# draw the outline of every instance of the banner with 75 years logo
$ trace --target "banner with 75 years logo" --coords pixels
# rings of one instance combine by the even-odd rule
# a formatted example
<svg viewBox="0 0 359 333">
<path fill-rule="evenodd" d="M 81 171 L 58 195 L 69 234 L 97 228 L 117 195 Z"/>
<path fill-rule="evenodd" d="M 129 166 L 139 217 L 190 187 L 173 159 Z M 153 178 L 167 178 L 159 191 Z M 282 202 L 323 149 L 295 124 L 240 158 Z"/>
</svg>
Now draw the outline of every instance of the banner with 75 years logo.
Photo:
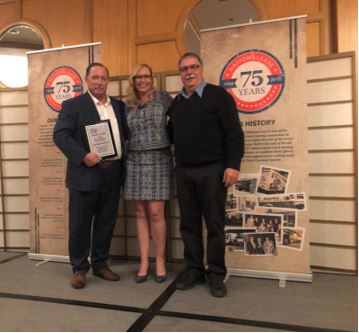
<svg viewBox="0 0 359 333">
<path fill-rule="evenodd" d="M 311 280 L 309 256 L 308 226 L 309 220 L 307 207 L 308 181 L 307 124 L 306 99 L 306 21 L 304 16 L 295 17 L 201 31 L 201 53 L 204 61 L 205 77 L 207 81 L 222 86 L 234 99 L 242 127 L 245 134 L 245 154 L 242 162 L 239 181 L 228 190 L 226 209 L 226 261 L 230 273 L 257 271 L 266 276 L 275 272 L 285 272 L 289 277 L 298 274 Z"/>
<path fill-rule="evenodd" d="M 100 43 L 87 44 L 28 52 L 29 74 L 29 168 L 30 182 L 29 186 L 30 208 L 30 242 L 31 252 L 28 256 L 33 259 L 66 260 L 68 253 L 68 192 L 65 186 L 65 179 L 66 159 L 53 142 L 53 129 L 63 101 L 81 94 L 85 91 L 84 85 L 86 68 L 90 63 L 100 61 Z"/>
</svg>

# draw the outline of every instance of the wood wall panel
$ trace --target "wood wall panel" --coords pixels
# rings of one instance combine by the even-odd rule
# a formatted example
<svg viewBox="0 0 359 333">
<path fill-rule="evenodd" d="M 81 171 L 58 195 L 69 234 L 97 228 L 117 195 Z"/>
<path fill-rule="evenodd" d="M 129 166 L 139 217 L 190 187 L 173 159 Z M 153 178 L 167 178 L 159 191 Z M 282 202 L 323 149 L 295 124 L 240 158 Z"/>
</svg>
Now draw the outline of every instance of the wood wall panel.
<svg viewBox="0 0 359 333">
<path fill-rule="evenodd" d="M 28 177 L 29 175 L 29 166 L 28 161 L 18 160 L 20 161 L 9 161 L 3 160 L 2 163 L 2 176 L 5 177 Z"/>
<path fill-rule="evenodd" d="M 178 218 L 174 218 L 172 217 L 171 221 L 170 232 L 170 236 L 173 238 L 181 239 L 180 228 L 180 219 Z"/>
<path fill-rule="evenodd" d="M 311 126 L 341 126 L 353 124 L 353 109 L 352 111 L 353 106 L 351 102 L 343 102 L 345 103 L 331 104 L 311 106 L 309 116 Z"/>
<path fill-rule="evenodd" d="M 324 267 L 336 269 L 348 270 L 352 270 L 356 265 L 357 259 L 355 250 L 350 248 L 335 248 L 337 247 L 329 248 L 325 247 L 318 245 L 320 246 L 311 245 L 311 264 L 314 266 Z"/>
<path fill-rule="evenodd" d="M 114 236 L 123 236 L 125 233 L 125 229 L 124 231 L 125 220 L 123 216 L 122 216 L 118 218 L 114 229 Z"/>
<path fill-rule="evenodd" d="M 331 102 L 350 101 L 353 97 L 353 92 L 352 85 L 353 83 L 351 78 L 345 78 L 334 81 L 324 81 L 314 82 L 307 86 L 307 99 L 308 103 L 326 103 Z"/>
<path fill-rule="evenodd" d="M 111 255 L 120 256 L 124 256 L 125 254 L 125 249 L 124 242 L 122 238 L 116 238 L 118 239 L 114 239 L 111 243 L 110 252 Z"/>
<path fill-rule="evenodd" d="M 115 97 L 119 97 L 120 95 L 120 82 L 116 79 L 117 80 L 112 80 L 109 82 L 107 91 L 109 95 Z"/>
<path fill-rule="evenodd" d="M 185 8 L 187 0 L 137 0 L 137 35 L 139 36 L 155 34 L 159 34 L 169 32 L 175 32 L 176 30 L 177 22 L 183 9 Z"/>
<path fill-rule="evenodd" d="M 28 179 L 23 179 L 18 178 L 20 179 L 4 179 L 3 187 L 4 193 L 8 194 L 9 195 L 18 195 L 29 194 L 29 183 Z"/>
<path fill-rule="evenodd" d="M 351 246 L 356 247 L 356 228 L 355 224 L 337 224 L 315 223 L 311 223 L 310 230 L 310 242 L 312 243 L 334 245 Z"/>
<path fill-rule="evenodd" d="M 30 245 L 30 240 L 28 236 L 28 232 L 26 231 L 16 231 L 18 232 L 12 231 L 8 232 L 7 232 L 6 238 L 7 236 L 7 245 L 11 248 L 28 248 Z"/>
<path fill-rule="evenodd" d="M 1 148 L 1 154 L 2 152 L 1 158 L 7 159 L 22 158 L 28 159 L 28 143 L 26 142 L 20 142 L 22 143 L 15 142 L 11 142 L 9 143 L 2 143 L 0 144 Z"/>
<path fill-rule="evenodd" d="M 93 38 L 94 42 L 102 42 L 102 60 L 109 68 L 111 76 L 115 76 L 128 74 L 129 70 L 129 66 L 127 49 L 129 44 L 128 33 L 128 0 L 94 0 L 93 7 L 94 24 L 93 25 Z"/>
<path fill-rule="evenodd" d="M 17 20 L 19 15 L 18 14 L 16 2 L 15 0 L 11 2 L 7 2 L 1 3 L 0 1 L 0 29 L 1 31 L 1 27 L 6 25 L 10 22 L 15 21 Z"/>
<path fill-rule="evenodd" d="M 169 71 L 177 69 L 177 61 L 179 57 L 186 49 L 184 39 L 184 35 L 185 21 L 191 10 L 199 0 L 136 0 L 136 4 L 133 8 L 135 15 L 136 26 L 133 32 L 135 48 L 130 61 L 133 63 L 148 63 L 153 67 L 155 71 Z"/>
<path fill-rule="evenodd" d="M 355 177 L 350 175 L 346 176 L 325 176 L 321 175 L 319 176 L 310 176 L 310 182 L 311 196 L 324 197 L 349 198 L 355 198 Z"/>
<path fill-rule="evenodd" d="M 309 174 L 310 185 L 309 210 L 311 225 L 311 265 L 329 268 L 358 270 L 354 259 L 356 255 L 357 239 L 357 169 L 355 165 L 355 136 L 357 125 L 352 114 L 355 108 L 353 101 L 356 95 L 353 84 L 353 65 L 354 57 L 352 53 L 344 53 L 333 56 L 327 56 L 309 59 L 310 64 L 308 70 L 310 78 L 307 85 L 308 111 L 316 117 L 310 117 L 308 134 L 310 167 Z M 350 262 L 343 261 L 345 256 L 351 257 Z"/>
<path fill-rule="evenodd" d="M 309 62 L 307 66 L 307 79 L 309 80 L 316 79 L 314 80 L 322 79 L 335 78 L 339 76 L 350 76 L 352 71 L 352 62 L 350 58 L 343 58 L 337 57 L 339 58 L 334 58 L 321 63 L 317 63 Z"/>
<path fill-rule="evenodd" d="M 58 47 L 63 45 L 73 45 L 99 41 L 103 42 L 103 60 L 108 66 L 112 76 L 127 75 L 134 64 L 139 62 L 143 59 L 156 67 L 157 71 L 176 70 L 178 56 L 186 50 L 183 34 L 185 20 L 199 0 L 67 0 L 60 1 L 34 0 L 12 1 L 0 1 L 0 31 L 9 21 L 32 20 L 44 27 L 51 39 L 52 47 Z M 357 49 L 357 15 L 348 15 L 348 13 L 357 13 L 357 0 L 305 0 L 252 0 L 262 20 L 307 14 L 308 18 L 307 33 L 307 50 L 308 56 L 314 56 L 327 54 L 336 49 L 340 51 Z M 333 27 L 332 20 L 334 16 L 337 20 L 338 36 L 331 34 Z M 331 13 L 337 7 L 337 13 Z M 338 40 L 338 46 L 332 44 Z M 169 60 L 169 55 L 175 59 Z M 336 2 L 336 6 L 331 5 Z"/>
<path fill-rule="evenodd" d="M 139 63 L 149 63 L 155 72 L 164 71 L 169 71 L 177 68 L 177 62 L 179 57 L 175 42 L 173 40 L 172 42 L 168 42 L 152 44 L 147 44 L 141 45 L 137 47 L 137 59 Z M 164 58 L 163 55 L 167 55 Z"/>
<path fill-rule="evenodd" d="M 175 239 L 171 241 L 171 249 L 172 257 L 176 260 L 181 260 L 183 257 L 184 252 L 184 248 L 183 241 L 180 239 Z"/>
<path fill-rule="evenodd" d="M 354 51 L 358 51 L 358 0 L 336 0 L 337 14 L 338 43 L 338 52 Z"/>
<path fill-rule="evenodd" d="M 29 224 L 30 226 L 29 219 L 30 219 L 29 214 L 25 213 L 23 214 L 6 214 L 6 227 L 10 230 L 21 229 L 25 229 L 29 230 Z"/>
<path fill-rule="evenodd" d="M 10 123 L 24 121 L 28 122 L 27 106 L 18 106 L 12 107 L 8 106 L 10 107 L 1 107 L 0 110 L 0 122 L 3 123 Z"/>
<path fill-rule="evenodd" d="M 332 36 L 330 35 L 331 19 L 331 0 L 307 0 L 303 1 L 283 0 L 252 0 L 258 11 L 259 15 L 262 20 L 267 19 L 273 19 L 301 15 L 308 15 L 307 19 L 308 23 L 307 30 L 307 50 L 308 56 L 316 56 L 330 53 L 333 49 Z"/>
<path fill-rule="evenodd" d="M 307 56 L 309 57 L 316 56 L 320 54 L 320 23 L 318 22 L 309 22 L 306 27 L 307 29 Z"/>
<path fill-rule="evenodd" d="M 176 93 L 182 89 L 182 82 L 177 72 L 175 73 L 169 74 L 165 76 L 165 84 L 167 91 L 171 93 L 174 92 Z"/>
<path fill-rule="evenodd" d="M 353 128 L 332 128 L 328 129 L 323 129 L 313 130 L 309 131 L 308 136 L 309 144 L 308 146 L 309 150 L 328 150 L 326 151 L 335 150 L 354 150 L 354 145 L 353 134 L 354 136 Z M 337 139 L 340 138 L 340 140 Z"/>
<path fill-rule="evenodd" d="M 309 165 L 310 173 L 329 174 L 339 173 L 342 174 L 355 174 L 354 163 L 354 157 L 353 152 L 349 151 L 344 151 L 342 152 L 323 152 L 319 154 L 309 154 Z M 337 162 L 340 161 L 340 163 Z"/>
<path fill-rule="evenodd" d="M 92 1 L 80 0 L 74 1 L 70 0 L 54 1 L 49 2 L 48 0 L 24 0 L 22 10 L 23 14 L 23 18 L 34 20 L 40 23 L 47 31 L 50 36 L 52 47 L 57 47 L 82 44 L 92 42 L 91 29 L 92 22 L 91 7 Z"/>
<path fill-rule="evenodd" d="M 128 236 L 137 237 L 137 232 L 136 221 L 135 217 L 128 217 L 127 220 L 127 234 Z"/>
<path fill-rule="evenodd" d="M 28 195 L 23 195 L 25 196 L 6 197 L 4 198 L 4 202 L 7 212 L 12 212 L 10 213 L 17 212 L 21 212 L 26 211 L 24 212 L 29 212 L 29 200 Z"/>
<path fill-rule="evenodd" d="M 23 124 L 25 125 L 4 126 L 1 128 L 0 139 L 2 142 L 7 141 L 24 141 L 28 140 L 28 131 L 27 124 Z"/>
<path fill-rule="evenodd" d="M 20 92 L 16 91 L 5 91 L 0 94 L 0 106 L 10 106 L 23 105 L 27 105 L 28 101 L 28 96 L 27 91 L 24 90 Z"/>
<path fill-rule="evenodd" d="M 300 15 L 307 14 L 317 14 L 321 9 L 321 0 L 307 0 L 303 1 L 283 0 L 251 0 L 257 8 L 262 19 L 269 19 L 280 18 L 290 16 Z"/>
</svg>

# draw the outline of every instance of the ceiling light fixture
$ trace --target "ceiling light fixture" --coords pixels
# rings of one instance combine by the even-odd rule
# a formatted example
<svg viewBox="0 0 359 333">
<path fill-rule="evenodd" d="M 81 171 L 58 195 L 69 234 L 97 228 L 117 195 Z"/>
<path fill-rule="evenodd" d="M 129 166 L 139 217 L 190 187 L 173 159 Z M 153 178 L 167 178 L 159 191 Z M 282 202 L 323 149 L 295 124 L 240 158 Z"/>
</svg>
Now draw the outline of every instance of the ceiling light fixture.
<svg viewBox="0 0 359 333">
<path fill-rule="evenodd" d="M 13 28 L 8 31 L 8 32 L 13 35 L 17 35 L 20 34 L 20 30 L 15 28 Z"/>
</svg>

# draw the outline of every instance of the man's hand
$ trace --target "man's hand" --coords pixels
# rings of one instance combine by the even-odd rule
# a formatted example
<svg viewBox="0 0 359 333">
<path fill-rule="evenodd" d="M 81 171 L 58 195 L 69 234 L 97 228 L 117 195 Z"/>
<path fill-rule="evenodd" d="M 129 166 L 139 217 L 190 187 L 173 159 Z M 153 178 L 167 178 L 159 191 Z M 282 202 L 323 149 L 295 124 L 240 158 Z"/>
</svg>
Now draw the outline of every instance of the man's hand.
<svg viewBox="0 0 359 333">
<path fill-rule="evenodd" d="M 232 185 L 237 182 L 239 175 L 239 171 L 235 169 L 230 168 L 226 168 L 224 172 L 223 181 L 224 182 L 226 187 L 228 187 Z"/>
<path fill-rule="evenodd" d="M 91 152 L 87 154 L 86 154 L 83 160 L 83 161 L 87 167 L 92 167 L 101 162 L 102 159 L 97 153 Z"/>
</svg>

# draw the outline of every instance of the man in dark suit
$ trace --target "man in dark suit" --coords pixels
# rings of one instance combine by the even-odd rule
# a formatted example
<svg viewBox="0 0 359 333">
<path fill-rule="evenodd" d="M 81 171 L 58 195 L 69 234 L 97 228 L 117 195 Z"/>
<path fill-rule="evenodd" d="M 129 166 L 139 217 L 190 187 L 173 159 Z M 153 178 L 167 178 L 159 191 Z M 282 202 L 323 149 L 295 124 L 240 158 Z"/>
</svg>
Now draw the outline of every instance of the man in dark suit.
<svg viewBox="0 0 359 333">
<path fill-rule="evenodd" d="M 117 218 L 118 206 L 123 170 L 123 150 L 125 137 L 124 124 L 124 103 L 107 96 L 107 89 L 109 78 L 108 68 L 99 63 L 93 63 L 88 66 L 85 79 L 89 92 L 63 102 L 54 130 L 54 142 L 68 159 L 66 178 L 66 185 L 69 190 L 69 252 L 73 273 L 71 284 L 74 289 L 83 288 L 86 284 L 86 274 L 90 268 L 88 258 L 90 254 L 93 274 L 106 280 L 113 281 L 119 280 L 119 276 L 107 267 L 107 262 L 113 231 Z M 95 152 L 89 150 L 84 126 L 96 124 L 103 120 L 110 120 L 116 154 L 110 158 L 103 158 Z"/>
</svg>

